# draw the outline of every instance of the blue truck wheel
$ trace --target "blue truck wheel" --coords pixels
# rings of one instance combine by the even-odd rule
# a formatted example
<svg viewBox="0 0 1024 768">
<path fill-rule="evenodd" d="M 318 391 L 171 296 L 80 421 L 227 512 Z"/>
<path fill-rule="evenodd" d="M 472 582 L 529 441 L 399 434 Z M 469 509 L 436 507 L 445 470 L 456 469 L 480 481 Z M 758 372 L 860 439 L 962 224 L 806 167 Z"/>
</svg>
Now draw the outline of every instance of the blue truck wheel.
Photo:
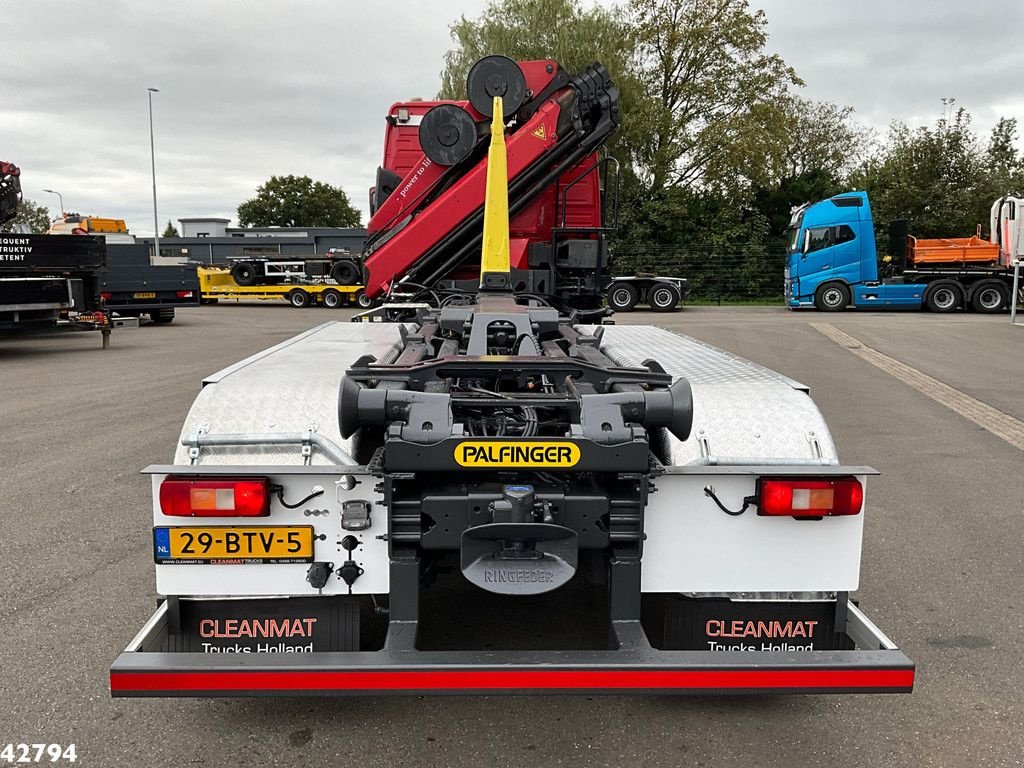
<svg viewBox="0 0 1024 768">
<path fill-rule="evenodd" d="M 840 283 L 829 283 L 819 287 L 815 294 L 815 305 L 818 310 L 832 312 L 844 310 L 850 304 L 850 292 L 848 287 Z"/>
</svg>

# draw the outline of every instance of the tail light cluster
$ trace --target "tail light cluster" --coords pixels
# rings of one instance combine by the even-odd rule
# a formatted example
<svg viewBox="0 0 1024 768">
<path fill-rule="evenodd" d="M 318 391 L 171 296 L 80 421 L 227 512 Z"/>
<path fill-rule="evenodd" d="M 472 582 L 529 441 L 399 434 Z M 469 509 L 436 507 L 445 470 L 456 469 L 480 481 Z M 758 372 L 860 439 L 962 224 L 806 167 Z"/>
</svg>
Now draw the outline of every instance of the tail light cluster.
<svg viewBox="0 0 1024 768">
<path fill-rule="evenodd" d="M 177 298 L 182 299 L 189 299 L 193 298 L 193 291 L 180 291 L 182 290 L 176 292 Z"/>
<path fill-rule="evenodd" d="M 270 499 L 269 480 L 265 478 L 220 478 L 198 479 L 169 476 L 160 483 L 159 500 L 162 513 L 167 516 L 190 517 L 258 517 L 268 515 Z"/>
<path fill-rule="evenodd" d="M 763 477 L 758 481 L 757 496 L 757 514 L 763 516 L 786 516 L 800 518 L 819 518 L 827 516 L 846 516 L 859 514 L 863 505 L 863 487 L 856 477 L 817 478 Z"/>
</svg>

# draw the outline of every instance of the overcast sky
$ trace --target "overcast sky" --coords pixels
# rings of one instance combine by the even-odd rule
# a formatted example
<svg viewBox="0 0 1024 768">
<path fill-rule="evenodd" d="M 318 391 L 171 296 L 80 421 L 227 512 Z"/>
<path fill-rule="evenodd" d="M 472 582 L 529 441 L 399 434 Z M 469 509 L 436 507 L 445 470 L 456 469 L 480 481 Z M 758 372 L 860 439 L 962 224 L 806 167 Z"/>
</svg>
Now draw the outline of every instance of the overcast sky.
<svg viewBox="0 0 1024 768">
<path fill-rule="evenodd" d="M 367 192 L 380 159 L 384 116 L 391 102 L 436 93 L 443 54 L 450 44 L 448 24 L 460 14 L 479 15 L 485 0 L 390 2 L 338 0 L 160 2 L 104 0 L 83 5 L 45 0 L 0 0 L 3 38 L 0 51 L 0 157 L 22 166 L 25 195 L 57 211 L 56 198 L 41 189 L 60 190 L 68 210 L 126 219 L 132 232 L 150 236 L 153 228 L 146 87 L 160 88 L 154 100 L 160 226 L 184 216 L 211 215 L 234 217 L 236 207 L 272 174 L 304 174 L 342 186 L 366 216 Z M 770 49 L 781 54 L 806 82 L 805 95 L 855 106 L 858 119 L 883 131 L 891 119 L 928 124 L 941 114 L 940 98 L 952 96 L 975 115 L 978 129 L 986 132 L 1000 115 L 1015 116 L 1024 126 L 1024 47 L 1021 42 L 1023 8 L 1018 0 L 816 0 L 752 0 L 769 15 Z"/>
</svg>

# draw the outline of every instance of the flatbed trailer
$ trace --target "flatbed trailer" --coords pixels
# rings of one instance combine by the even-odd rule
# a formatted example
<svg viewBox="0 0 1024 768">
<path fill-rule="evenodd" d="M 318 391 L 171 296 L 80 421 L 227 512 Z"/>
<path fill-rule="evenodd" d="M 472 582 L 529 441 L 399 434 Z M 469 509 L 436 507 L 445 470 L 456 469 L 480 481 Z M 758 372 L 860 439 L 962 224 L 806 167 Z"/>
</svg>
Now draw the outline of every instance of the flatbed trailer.
<svg viewBox="0 0 1024 768">
<path fill-rule="evenodd" d="M 319 305 L 329 308 L 353 306 L 365 309 L 373 305 L 367 298 L 362 285 L 342 285 L 327 281 L 315 282 L 310 281 L 254 285 L 239 285 L 235 280 L 231 270 L 205 267 L 198 267 L 197 272 L 199 280 L 201 303 L 208 304 L 229 300 L 285 301 L 297 308 Z"/>
</svg>

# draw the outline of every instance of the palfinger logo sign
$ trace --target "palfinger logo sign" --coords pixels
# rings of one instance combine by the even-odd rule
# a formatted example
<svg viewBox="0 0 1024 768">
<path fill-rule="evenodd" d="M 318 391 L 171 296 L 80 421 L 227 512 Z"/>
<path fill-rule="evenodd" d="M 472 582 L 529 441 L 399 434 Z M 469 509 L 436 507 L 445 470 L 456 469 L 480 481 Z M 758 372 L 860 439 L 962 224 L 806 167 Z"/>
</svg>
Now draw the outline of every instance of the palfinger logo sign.
<svg viewBox="0 0 1024 768">
<path fill-rule="evenodd" d="M 569 468 L 574 466 L 580 461 L 580 449 L 575 443 L 563 441 L 463 441 L 456 445 L 454 452 L 454 459 L 460 466 L 478 468 L 490 467 L 513 468 Z"/>
</svg>

